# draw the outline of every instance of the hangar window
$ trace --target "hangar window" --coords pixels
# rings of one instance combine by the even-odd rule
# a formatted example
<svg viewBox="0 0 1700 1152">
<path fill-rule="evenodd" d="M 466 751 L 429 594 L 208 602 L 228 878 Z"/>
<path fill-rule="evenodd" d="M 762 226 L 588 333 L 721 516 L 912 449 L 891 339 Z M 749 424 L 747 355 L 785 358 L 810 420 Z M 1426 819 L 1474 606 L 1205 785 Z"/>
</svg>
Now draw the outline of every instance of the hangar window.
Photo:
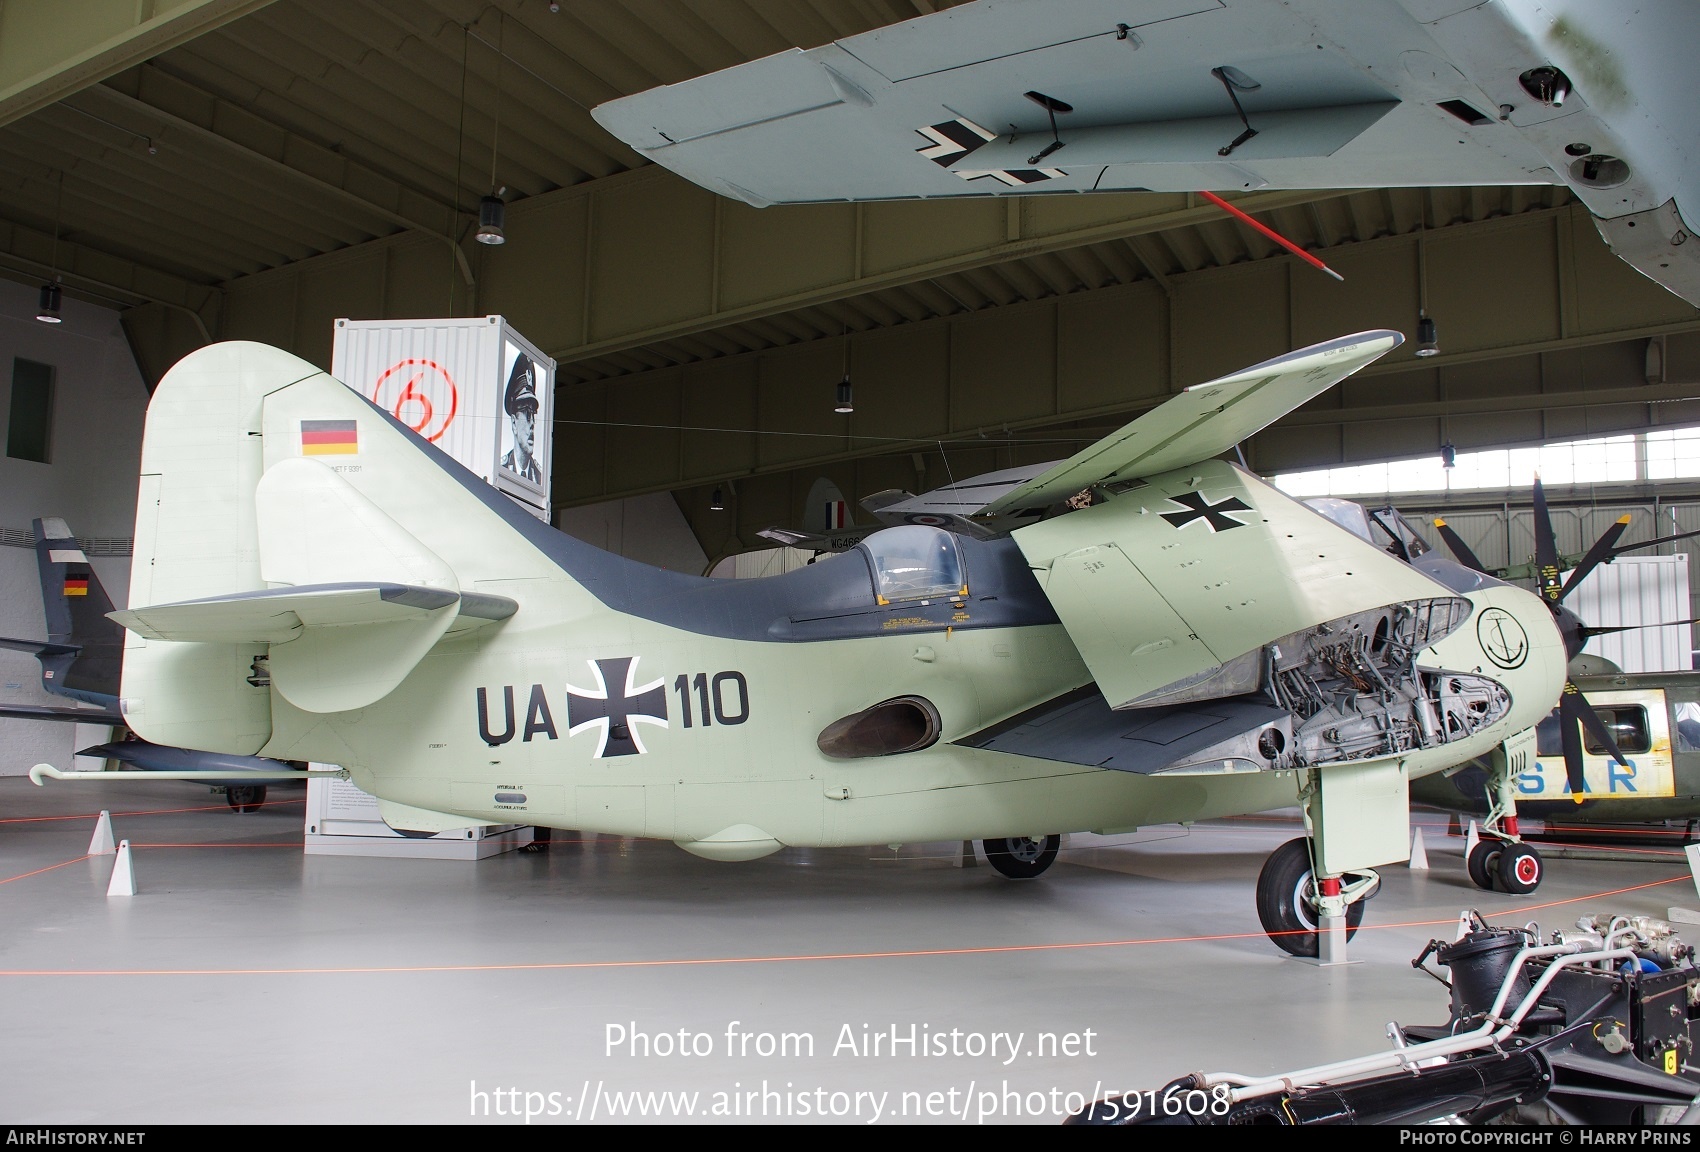
<svg viewBox="0 0 1700 1152">
<path fill-rule="evenodd" d="M 16 459 L 47 463 L 50 438 L 54 375 L 53 366 L 14 357 L 7 437 L 7 456 Z"/>
<path fill-rule="evenodd" d="M 870 558 L 875 576 L 875 590 L 882 603 L 926 598 L 966 595 L 967 590 L 960 553 L 954 536 L 942 528 L 918 525 L 904 525 L 876 532 L 860 544 Z"/>
</svg>

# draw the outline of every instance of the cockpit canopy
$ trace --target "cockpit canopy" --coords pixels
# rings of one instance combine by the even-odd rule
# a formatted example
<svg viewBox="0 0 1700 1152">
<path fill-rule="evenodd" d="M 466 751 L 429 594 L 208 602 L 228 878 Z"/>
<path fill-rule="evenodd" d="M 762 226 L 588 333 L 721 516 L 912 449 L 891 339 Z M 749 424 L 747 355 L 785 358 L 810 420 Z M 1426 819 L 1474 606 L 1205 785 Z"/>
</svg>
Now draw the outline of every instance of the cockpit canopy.
<svg viewBox="0 0 1700 1152">
<path fill-rule="evenodd" d="M 1372 510 L 1352 501 L 1331 497 L 1319 497 L 1303 501 L 1306 505 L 1357 536 L 1401 559 L 1413 560 L 1431 550 L 1431 546 L 1396 509 L 1389 505 Z"/>
<path fill-rule="evenodd" d="M 960 550 L 955 536 L 944 529 L 922 525 L 903 525 L 882 530 L 867 537 L 859 546 L 867 555 L 874 575 L 875 592 L 880 603 L 932 598 L 956 597 L 968 594 Z"/>
</svg>

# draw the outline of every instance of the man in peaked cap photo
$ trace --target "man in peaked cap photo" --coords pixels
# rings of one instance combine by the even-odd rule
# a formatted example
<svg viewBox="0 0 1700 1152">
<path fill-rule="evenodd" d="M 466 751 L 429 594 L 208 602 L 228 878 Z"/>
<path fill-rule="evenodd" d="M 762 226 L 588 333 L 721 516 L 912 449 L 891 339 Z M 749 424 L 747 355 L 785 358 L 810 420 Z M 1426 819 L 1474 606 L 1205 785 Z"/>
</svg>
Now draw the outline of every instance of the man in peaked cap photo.
<svg viewBox="0 0 1700 1152">
<path fill-rule="evenodd" d="M 515 358 L 507 384 L 504 399 L 504 407 L 510 422 L 512 447 L 501 460 L 501 467 L 518 476 L 534 483 L 542 482 L 540 467 L 534 457 L 535 425 L 540 406 L 537 390 L 534 363 L 522 351 Z"/>
</svg>

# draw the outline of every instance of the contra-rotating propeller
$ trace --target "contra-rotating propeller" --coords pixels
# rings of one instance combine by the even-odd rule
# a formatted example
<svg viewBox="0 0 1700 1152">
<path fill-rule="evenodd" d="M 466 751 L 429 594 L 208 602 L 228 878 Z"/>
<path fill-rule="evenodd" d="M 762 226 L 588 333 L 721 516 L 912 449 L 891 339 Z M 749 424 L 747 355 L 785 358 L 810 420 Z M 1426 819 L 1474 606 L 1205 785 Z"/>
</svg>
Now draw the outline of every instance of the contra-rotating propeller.
<svg viewBox="0 0 1700 1152">
<path fill-rule="evenodd" d="M 1632 520 L 1628 514 L 1619 518 L 1581 557 L 1559 554 L 1542 482 L 1537 475 L 1533 488 L 1534 531 L 1536 551 L 1532 564 L 1495 571 L 1488 569 L 1445 521 L 1437 518 L 1433 525 L 1458 561 L 1478 572 L 1509 578 L 1534 578 L 1538 593 L 1552 612 L 1565 644 L 1567 658 L 1574 659 L 1592 636 L 1647 627 L 1665 627 L 1671 624 L 1588 627 L 1562 602 L 1594 569 L 1626 552 L 1699 535 L 1689 532 L 1620 547 L 1616 544 Z M 1558 704 L 1567 782 L 1574 802 L 1581 803 L 1584 789 L 1582 728 L 1620 764 L 1629 766 L 1606 724 L 1576 686 L 1567 680 Z M 1571 568 L 1570 577 L 1561 580 L 1561 571 Z M 1674 624 L 1694 624 L 1693 619 Z"/>
</svg>

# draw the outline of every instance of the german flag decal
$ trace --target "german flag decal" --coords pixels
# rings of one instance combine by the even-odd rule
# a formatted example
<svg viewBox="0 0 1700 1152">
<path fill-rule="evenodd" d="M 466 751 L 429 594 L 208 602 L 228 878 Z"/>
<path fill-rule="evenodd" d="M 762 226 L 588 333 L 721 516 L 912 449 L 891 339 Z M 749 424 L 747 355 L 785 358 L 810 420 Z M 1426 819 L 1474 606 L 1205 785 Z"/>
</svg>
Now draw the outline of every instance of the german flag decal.
<svg viewBox="0 0 1700 1152">
<path fill-rule="evenodd" d="M 357 422 L 353 420 L 301 420 L 301 450 L 304 455 L 358 454 Z"/>
<path fill-rule="evenodd" d="M 64 579 L 63 594 L 67 596 L 87 596 L 89 580 L 87 575 L 68 575 Z"/>
</svg>

